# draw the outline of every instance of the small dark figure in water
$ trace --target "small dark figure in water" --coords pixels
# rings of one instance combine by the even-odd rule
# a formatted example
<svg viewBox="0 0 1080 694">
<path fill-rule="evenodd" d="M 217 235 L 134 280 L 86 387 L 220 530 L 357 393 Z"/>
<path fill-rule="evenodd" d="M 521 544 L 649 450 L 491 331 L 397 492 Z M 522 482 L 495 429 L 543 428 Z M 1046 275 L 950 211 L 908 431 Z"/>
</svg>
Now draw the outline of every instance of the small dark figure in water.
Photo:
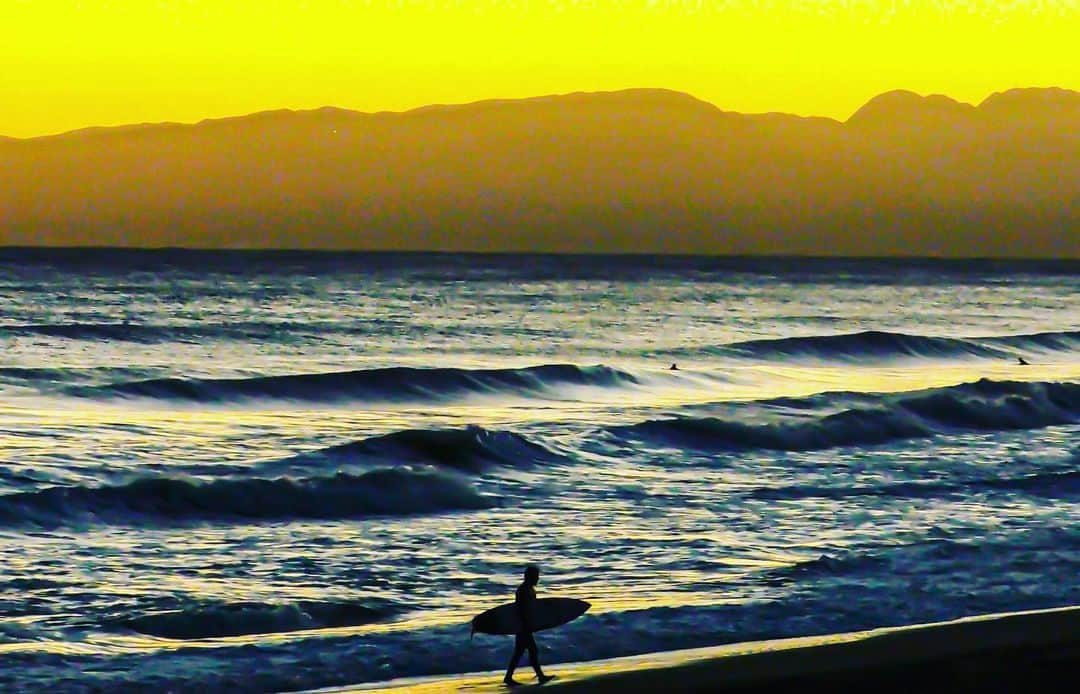
<svg viewBox="0 0 1080 694">
<path fill-rule="evenodd" d="M 534 639 L 532 626 L 536 597 L 535 587 L 539 580 L 539 568 L 534 565 L 528 565 L 525 570 L 523 581 L 515 591 L 515 604 L 521 625 L 520 629 L 515 636 L 514 650 L 503 682 L 510 687 L 520 684 L 513 679 L 513 674 L 523 653 L 528 650 L 530 662 L 541 685 L 554 678 L 544 674 L 539 663 L 538 654 L 538 648 Z"/>
<path fill-rule="evenodd" d="M 1028 363 L 1023 357 L 1017 357 L 1018 361 L 1018 365 L 1029 365 L 1029 361 Z"/>
<path fill-rule="evenodd" d="M 673 370 L 671 371 L 679 370 L 677 365 L 676 363 L 672 363 L 668 370 Z"/>
</svg>

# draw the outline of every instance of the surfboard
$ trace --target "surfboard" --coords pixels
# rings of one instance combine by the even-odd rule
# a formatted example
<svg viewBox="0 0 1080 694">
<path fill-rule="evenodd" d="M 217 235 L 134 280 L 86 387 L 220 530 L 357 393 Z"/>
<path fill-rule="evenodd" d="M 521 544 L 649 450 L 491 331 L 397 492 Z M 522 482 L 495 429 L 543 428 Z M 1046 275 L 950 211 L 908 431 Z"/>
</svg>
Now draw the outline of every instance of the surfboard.
<svg viewBox="0 0 1080 694">
<path fill-rule="evenodd" d="M 533 631 L 540 631 L 553 628 L 569 622 L 583 615 L 591 606 L 587 601 L 569 598 L 540 598 L 535 601 Z M 520 627 L 520 622 L 514 602 L 510 602 L 488 610 L 472 618 L 472 631 L 489 634 L 516 634 Z"/>
</svg>

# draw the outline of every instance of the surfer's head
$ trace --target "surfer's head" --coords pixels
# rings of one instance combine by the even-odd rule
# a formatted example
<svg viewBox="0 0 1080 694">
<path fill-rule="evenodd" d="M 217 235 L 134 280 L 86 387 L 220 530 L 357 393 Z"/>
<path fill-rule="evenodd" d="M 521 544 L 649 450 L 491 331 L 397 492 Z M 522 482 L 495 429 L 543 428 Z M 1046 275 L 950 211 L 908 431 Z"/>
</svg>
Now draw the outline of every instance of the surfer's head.
<svg viewBox="0 0 1080 694">
<path fill-rule="evenodd" d="M 525 568 L 524 575 L 525 582 L 529 584 L 534 585 L 538 583 L 540 574 L 538 566 L 533 564 L 530 564 Z"/>
</svg>

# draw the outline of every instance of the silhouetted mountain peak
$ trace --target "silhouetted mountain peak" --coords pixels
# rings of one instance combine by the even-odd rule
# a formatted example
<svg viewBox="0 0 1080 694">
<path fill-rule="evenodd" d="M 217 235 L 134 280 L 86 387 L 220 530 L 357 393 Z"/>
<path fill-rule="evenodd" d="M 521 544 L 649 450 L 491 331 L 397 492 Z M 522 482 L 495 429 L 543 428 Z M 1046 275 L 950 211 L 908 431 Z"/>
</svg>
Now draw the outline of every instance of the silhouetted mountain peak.
<svg viewBox="0 0 1080 694">
<path fill-rule="evenodd" d="M 980 111 L 989 112 L 1013 112 L 1029 109 L 1033 111 L 1055 111 L 1063 109 L 1080 109 L 1080 92 L 1056 87 L 1047 88 L 1017 88 L 995 93 L 986 98 L 978 107 Z"/>
<path fill-rule="evenodd" d="M 407 111 L 403 115 L 439 112 L 473 112 L 499 110 L 523 110 L 547 107 L 600 108 L 642 108 L 699 109 L 715 112 L 720 111 L 716 106 L 683 92 L 658 88 L 637 88 L 616 91 L 578 92 L 513 99 L 491 99 L 462 104 L 430 105 Z"/>
<path fill-rule="evenodd" d="M 852 125 L 861 126 L 895 126 L 907 124 L 922 124 L 927 122 L 967 117 L 975 111 L 974 106 L 957 101 L 947 96 L 938 94 L 923 96 L 909 90 L 894 90 L 874 97 L 852 115 L 847 122 Z"/>
</svg>

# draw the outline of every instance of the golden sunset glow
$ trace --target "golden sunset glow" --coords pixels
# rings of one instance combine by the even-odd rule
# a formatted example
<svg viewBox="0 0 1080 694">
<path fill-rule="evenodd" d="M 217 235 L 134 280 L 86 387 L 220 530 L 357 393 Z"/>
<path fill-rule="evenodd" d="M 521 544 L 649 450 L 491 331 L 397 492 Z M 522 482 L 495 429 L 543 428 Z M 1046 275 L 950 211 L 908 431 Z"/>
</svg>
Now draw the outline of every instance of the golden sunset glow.
<svg viewBox="0 0 1080 694">
<path fill-rule="evenodd" d="M 876 93 L 901 88 L 977 102 L 992 92 L 1019 86 L 1080 87 L 1080 62 L 1074 44 L 1080 33 L 1080 4 L 1077 0 L 945 2 L 941 0 L 738 0 L 711 2 L 700 0 L 484 0 L 451 2 L 430 0 L 8 0 L 0 5 L 0 94 L 4 95 L 0 134 L 27 137 L 86 126 L 169 120 L 184 122 L 275 108 L 308 108 L 330 105 L 366 111 L 401 110 L 433 103 L 455 103 L 487 98 L 658 86 L 691 93 L 726 109 L 748 112 L 777 111 L 845 118 Z"/>
</svg>

